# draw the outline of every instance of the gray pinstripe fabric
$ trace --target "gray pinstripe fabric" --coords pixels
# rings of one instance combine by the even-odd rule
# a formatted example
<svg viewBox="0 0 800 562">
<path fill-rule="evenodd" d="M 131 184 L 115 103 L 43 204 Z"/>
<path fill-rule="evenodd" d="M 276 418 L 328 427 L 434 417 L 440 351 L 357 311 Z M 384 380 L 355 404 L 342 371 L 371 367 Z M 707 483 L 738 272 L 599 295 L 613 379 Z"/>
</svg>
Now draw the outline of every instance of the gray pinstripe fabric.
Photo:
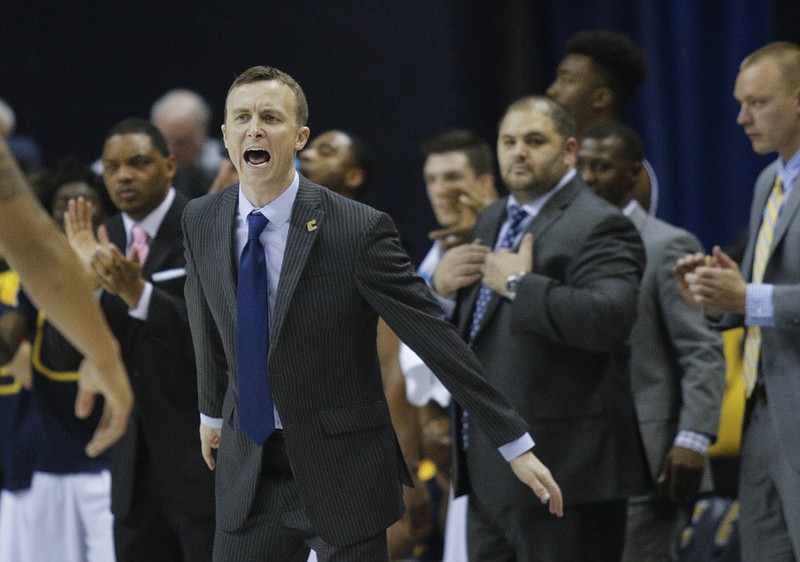
<svg viewBox="0 0 800 562">
<path fill-rule="evenodd" d="M 339 196 L 302 178 L 293 211 L 271 326 L 270 375 L 273 397 L 283 422 L 286 450 L 307 515 L 318 535 L 333 545 L 353 544 L 380 533 L 402 514 L 401 482 L 410 482 L 391 423 L 382 385 L 375 343 L 378 315 L 418 354 L 488 430 L 489 438 L 497 447 L 521 436 L 528 426 L 483 378 L 479 364 L 439 308 L 400 245 L 395 227 L 387 215 Z M 235 334 L 236 305 L 233 232 L 238 190 L 234 188 L 192 201 L 183 216 L 188 274 L 186 293 L 199 370 L 199 402 L 202 413 L 224 419 L 217 471 L 217 519 L 219 528 L 228 532 L 246 525 L 261 470 L 261 451 L 239 431 L 235 409 L 237 394 Z M 306 224 L 315 219 L 317 228 L 311 231 Z"/>
</svg>

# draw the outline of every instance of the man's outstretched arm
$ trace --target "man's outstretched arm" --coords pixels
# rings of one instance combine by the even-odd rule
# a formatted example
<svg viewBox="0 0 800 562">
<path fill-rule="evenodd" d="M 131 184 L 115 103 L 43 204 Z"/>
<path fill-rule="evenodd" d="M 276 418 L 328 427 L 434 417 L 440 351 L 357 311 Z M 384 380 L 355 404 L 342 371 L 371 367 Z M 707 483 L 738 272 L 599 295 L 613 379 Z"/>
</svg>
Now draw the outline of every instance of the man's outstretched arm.
<svg viewBox="0 0 800 562">
<path fill-rule="evenodd" d="M 132 391 L 121 359 L 119 346 L 107 325 L 97 303 L 92 295 L 90 284 L 85 271 L 55 224 L 34 199 L 4 140 L 0 139 L 0 252 L 19 275 L 27 293 L 47 314 L 51 321 L 85 357 L 82 367 L 75 415 L 85 417 L 90 414 L 97 394 L 103 395 L 105 402 L 102 418 L 92 439 L 87 445 L 86 451 L 89 456 L 96 456 L 115 442 L 125 432 L 132 404 Z"/>
</svg>

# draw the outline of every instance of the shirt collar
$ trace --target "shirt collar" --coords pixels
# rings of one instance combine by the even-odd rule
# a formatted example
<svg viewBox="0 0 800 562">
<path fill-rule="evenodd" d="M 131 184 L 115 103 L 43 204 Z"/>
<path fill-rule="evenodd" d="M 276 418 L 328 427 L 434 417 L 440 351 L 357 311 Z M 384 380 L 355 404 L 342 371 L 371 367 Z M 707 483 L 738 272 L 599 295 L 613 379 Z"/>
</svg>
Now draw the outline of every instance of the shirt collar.
<svg viewBox="0 0 800 562">
<path fill-rule="evenodd" d="M 148 234 L 150 240 L 154 239 L 167 213 L 175 200 L 176 192 L 174 188 L 170 187 L 163 201 L 142 220 L 137 222 L 126 213 L 122 213 L 123 223 L 128 241 L 132 241 L 131 230 L 135 224 L 140 224 Z"/>
<path fill-rule="evenodd" d="M 549 199 L 559 191 L 576 176 L 577 172 L 575 168 L 571 168 L 561 179 L 555 187 L 531 202 L 521 205 L 527 212 L 532 217 L 536 217 Z M 506 205 L 507 209 L 512 205 L 520 205 L 512 193 L 509 197 Z"/>
<path fill-rule="evenodd" d="M 244 221 L 252 211 L 260 209 L 261 212 L 269 221 L 267 228 L 279 228 L 290 220 L 292 210 L 299 188 L 299 174 L 295 171 L 294 177 L 288 188 L 278 197 L 263 207 L 259 208 L 254 206 L 247 198 L 243 191 L 241 184 L 239 186 L 238 216 L 240 221 Z"/>
<path fill-rule="evenodd" d="M 636 207 L 639 206 L 636 199 L 632 199 L 622 208 L 622 212 L 626 217 L 630 217 Z"/>
<path fill-rule="evenodd" d="M 800 148 L 785 163 L 781 157 L 778 158 L 778 175 L 780 175 L 782 179 L 784 190 L 786 192 L 791 191 L 796 179 L 800 173 Z"/>
</svg>

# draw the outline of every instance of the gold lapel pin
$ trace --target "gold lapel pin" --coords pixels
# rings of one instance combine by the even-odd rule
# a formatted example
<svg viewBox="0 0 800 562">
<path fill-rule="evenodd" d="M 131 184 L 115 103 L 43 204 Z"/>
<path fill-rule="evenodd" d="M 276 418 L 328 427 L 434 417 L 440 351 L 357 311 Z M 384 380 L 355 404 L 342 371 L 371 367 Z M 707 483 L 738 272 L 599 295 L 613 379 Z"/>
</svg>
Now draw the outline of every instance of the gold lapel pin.
<svg viewBox="0 0 800 562">
<path fill-rule="evenodd" d="M 313 220 L 308 221 L 306 225 L 308 231 L 311 232 L 317 229 L 317 220 L 315 219 L 311 219 Z"/>
</svg>

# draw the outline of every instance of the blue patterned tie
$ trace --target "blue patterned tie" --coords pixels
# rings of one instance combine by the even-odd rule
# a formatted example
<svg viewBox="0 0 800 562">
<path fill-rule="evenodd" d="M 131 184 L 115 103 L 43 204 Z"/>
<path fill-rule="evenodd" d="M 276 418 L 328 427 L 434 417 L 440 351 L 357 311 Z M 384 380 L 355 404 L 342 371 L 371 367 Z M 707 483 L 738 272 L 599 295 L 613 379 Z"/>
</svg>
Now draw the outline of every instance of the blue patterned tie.
<svg viewBox="0 0 800 562">
<path fill-rule="evenodd" d="M 268 290 L 265 251 L 259 237 L 269 220 L 257 211 L 248 215 L 248 239 L 240 258 L 237 288 L 237 353 L 239 398 L 238 403 L 240 425 L 243 432 L 258 445 L 262 445 L 274 430 L 273 405 L 268 377 L 269 323 Z"/>
<path fill-rule="evenodd" d="M 508 228 L 504 236 L 501 241 L 499 248 L 512 248 L 514 243 L 521 231 L 521 225 L 525 218 L 529 216 L 526 210 L 522 207 L 513 203 L 507 210 L 508 216 Z M 486 311 L 488 303 L 491 299 L 493 291 L 482 283 L 473 314 L 469 335 L 468 343 L 472 345 L 476 337 Z"/>
<path fill-rule="evenodd" d="M 521 231 L 522 222 L 529 216 L 526 210 L 522 207 L 513 203 L 507 208 L 508 222 L 508 228 L 505 233 L 498 248 L 512 248 Z M 473 313 L 468 342 L 472 347 L 486 312 L 488 304 L 492 296 L 493 290 L 482 283 Z M 467 450 L 469 443 L 468 433 L 469 429 L 469 412 L 464 408 L 461 418 L 462 432 L 461 436 L 463 449 Z"/>
</svg>

